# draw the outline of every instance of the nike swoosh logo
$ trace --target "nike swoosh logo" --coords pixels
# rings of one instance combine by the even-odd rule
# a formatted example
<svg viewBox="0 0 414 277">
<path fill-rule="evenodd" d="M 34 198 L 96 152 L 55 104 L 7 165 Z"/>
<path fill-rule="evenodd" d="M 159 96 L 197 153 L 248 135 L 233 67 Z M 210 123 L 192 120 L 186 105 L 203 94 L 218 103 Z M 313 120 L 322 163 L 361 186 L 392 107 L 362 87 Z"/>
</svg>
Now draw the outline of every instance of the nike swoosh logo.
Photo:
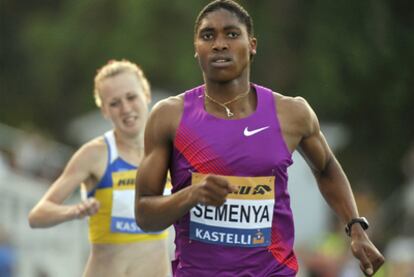
<svg viewBox="0 0 414 277">
<path fill-rule="evenodd" d="M 252 130 L 248 130 L 248 127 L 245 128 L 243 133 L 244 135 L 244 136 L 248 137 L 256 134 L 265 130 L 269 128 L 271 126 L 268 126 L 264 127 Z"/>
</svg>

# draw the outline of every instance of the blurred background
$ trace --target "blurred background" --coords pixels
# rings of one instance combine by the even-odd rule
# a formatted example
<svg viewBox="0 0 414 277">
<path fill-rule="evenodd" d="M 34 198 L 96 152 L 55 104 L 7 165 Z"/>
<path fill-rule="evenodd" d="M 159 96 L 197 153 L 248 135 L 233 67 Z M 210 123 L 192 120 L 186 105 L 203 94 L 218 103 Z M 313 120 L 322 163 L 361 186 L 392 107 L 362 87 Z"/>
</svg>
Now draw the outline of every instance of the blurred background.
<svg viewBox="0 0 414 277">
<path fill-rule="evenodd" d="M 75 149 L 111 126 L 100 117 L 92 97 L 93 79 L 97 69 L 111 59 L 128 59 L 141 65 L 152 85 L 155 102 L 170 95 L 175 95 L 202 83 L 202 76 L 193 55 L 193 25 L 199 10 L 210 1 L 96 0 L 42 0 L 36 1 L 0 0 L 0 276 L 80 276 L 89 252 L 85 222 L 69 222 L 48 230 L 30 230 L 26 218 L 29 211 L 59 174 Z M 387 259 L 386 267 L 375 276 L 414 276 L 414 2 L 403 0 L 336 1 L 322 0 L 287 0 L 245 1 L 239 2 L 252 14 L 259 50 L 252 65 L 252 81 L 286 95 L 305 97 L 320 118 L 322 128 L 351 182 L 361 213 L 371 222 L 370 235 Z M 358 266 L 349 256 L 349 243 L 343 232 L 343 226 L 326 206 L 304 161 L 295 153 L 289 182 L 297 234 L 296 249 L 300 263 L 300 276 L 360 276 Z M 77 193 L 70 201 L 80 201 Z"/>
</svg>

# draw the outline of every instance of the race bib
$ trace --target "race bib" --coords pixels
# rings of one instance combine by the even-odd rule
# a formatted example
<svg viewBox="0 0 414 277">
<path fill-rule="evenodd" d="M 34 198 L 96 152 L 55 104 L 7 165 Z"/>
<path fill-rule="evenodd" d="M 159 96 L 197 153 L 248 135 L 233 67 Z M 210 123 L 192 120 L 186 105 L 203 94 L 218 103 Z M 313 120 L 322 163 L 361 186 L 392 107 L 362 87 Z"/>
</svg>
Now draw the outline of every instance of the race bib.
<svg viewBox="0 0 414 277">
<path fill-rule="evenodd" d="M 116 233 L 125 233 L 136 234 L 145 233 L 137 225 L 135 219 L 134 207 L 135 199 L 135 186 L 136 170 L 131 170 L 127 171 L 115 172 L 112 174 L 113 184 L 113 196 L 112 203 L 111 226 L 111 232 Z"/>
<path fill-rule="evenodd" d="M 207 206 L 199 204 L 190 210 L 190 239 L 208 243 L 231 246 L 254 247 L 264 247 L 270 245 L 271 241 L 271 230 L 275 198 L 275 176 L 263 177 L 245 177 L 221 176 L 238 188 L 237 192 L 229 194 L 225 203 L 219 207 Z M 206 175 L 197 173 L 192 173 L 192 185 L 199 184 Z"/>
</svg>

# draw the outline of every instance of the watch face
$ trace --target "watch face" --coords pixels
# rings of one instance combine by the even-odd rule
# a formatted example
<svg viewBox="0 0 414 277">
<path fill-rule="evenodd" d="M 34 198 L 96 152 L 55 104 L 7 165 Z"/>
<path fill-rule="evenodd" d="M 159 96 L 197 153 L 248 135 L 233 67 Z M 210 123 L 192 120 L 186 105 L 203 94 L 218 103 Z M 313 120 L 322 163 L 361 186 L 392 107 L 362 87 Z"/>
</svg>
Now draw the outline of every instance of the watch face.
<svg viewBox="0 0 414 277">
<path fill-rule="evenodd" d="M 365 217 L 361 217 L 360 220 L 361 220 L 360 222 L 364 230 L 366 230 L 369 226 L 369 224 L 366 218 Z"/>
</svg>

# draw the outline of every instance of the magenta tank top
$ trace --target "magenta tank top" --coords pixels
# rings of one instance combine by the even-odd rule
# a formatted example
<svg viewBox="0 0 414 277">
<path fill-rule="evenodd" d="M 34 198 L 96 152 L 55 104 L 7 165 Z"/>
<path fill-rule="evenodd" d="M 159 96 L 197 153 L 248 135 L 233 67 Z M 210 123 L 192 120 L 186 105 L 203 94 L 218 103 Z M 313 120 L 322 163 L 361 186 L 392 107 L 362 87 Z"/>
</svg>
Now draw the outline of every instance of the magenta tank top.
<svg viewBox="0 0 414 277">
<path fill-rule="evenodd" d="M 221 119 L 206 112 L 204 106 L 204 85 L 185 92 L 183 114 L 175 138 L 170 170 L 172 179 L 173 193 L 202 179 L 204 174 L 213 174 L 225 176 L 239 189 L 236 193 L 230 194 L 225 204 L 217 208 L 209 206 L 198 205 L 174 224 L 176 233 L 176 259 L 173 263 L 175 276 L 295 276 L 298 270 L 297 260 L 293 251 L 294 233 L 293 217 L 290 205 L 290 198 L 287 188 L 287 169 L 292 163 L 291 155 L 282 136 L 275 106 L 274 96 L 271 90 L 258 85 L 252 84 L 257 96 L 257 104 L 256 111 L 246 118 L 231 120 Z"/>
</svg>

